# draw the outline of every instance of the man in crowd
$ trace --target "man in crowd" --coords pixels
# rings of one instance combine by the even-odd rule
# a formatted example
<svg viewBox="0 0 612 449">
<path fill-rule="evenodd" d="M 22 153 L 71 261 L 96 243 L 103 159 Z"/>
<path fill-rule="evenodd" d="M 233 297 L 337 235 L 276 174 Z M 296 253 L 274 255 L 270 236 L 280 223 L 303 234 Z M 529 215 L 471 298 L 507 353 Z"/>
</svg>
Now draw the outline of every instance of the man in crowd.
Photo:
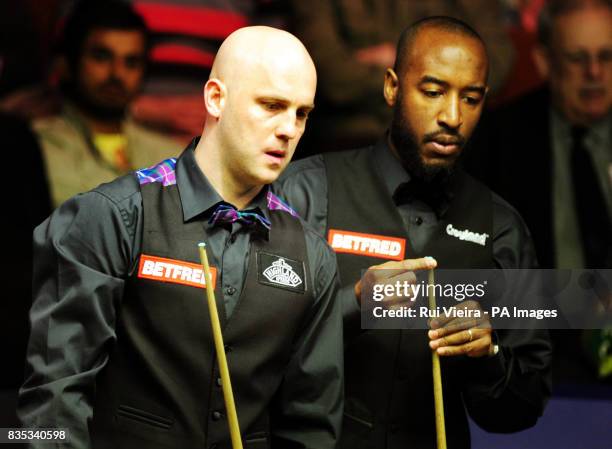
<svg viewBox="0 0 612 449">
<path fill-rule="evenodd" d="M 389 132 L 375 147 L 316 156 L 292 164 L 279 182 L 279 188 L 295 209 L 323 235 L 336 250 L 343 287 L 339 295 L 344 307 L 345 343 L 346 401 L 341 448 L 435 448 L 435 431 L 432 393 L 431 348 L 442 356 L 445 385 L 444 401 L 449 448 L 470 448 L 466 411 L 481 426 L 488 431 L 509 432 L 532 426 L 541 414 L 550 392 L 550 345 L 546 331 L 492 332 L 486 320 L 476 325 L 459 319 L 455 331 L 448 324 L 428 331 L 358 330 L 361 270 L 369 269 L 363 277 L 383 282 L 391 269 L 408 269 L 406 260 L 381 263 L 381 259 L 392 259 L 382 243 L 346 250 L 337 236 L 356 235 L 363 239 L 399 242 L 407 259 L 433 255 L 439 268 L 531 268 L 536 262 L 528 232 L 518 215 L 506 202 L 458 168 L 457 161 L 481 114 L 487 90 L 488 60 L 483 42 L 476 32 L 463 22 L 442 16 L 421 20 L 404 31 L 399 40 L 394 68 L 386 71 L 383 95 L 394 113 Z M 481 239 L 459 239 L 453 230 L 468 230 Z M 420 268 L 430 268 L 434 265 L 421 264 Z"/>
<path fill-rule="evenodd" d="M 334 252 L 311 230 L 305 228 L 292 210 L 271 193 L 267 185 L 275 180 L 291 159 L 314 101 L 317 72 L 304 46 L 291 34 L 268 27 L 249 27 L 234 32 L 222 44 L 203 92 L 207 114 L 203 132 L 180 156 L 120 178 L 67 201 L 34 231 L 34 304 L 31 311 L 32 331 L 28 349 L 27 378 L 21 389 L 19 415 L 25 427 L 67 427 L 71 437 L 70 447 L 229 448 L 229 433 L 204 292 L 198 253 L 197 243 L 205 240 L 216 279 L 214 286 L 235 398 L 245 447 L 333 449 L 339 436 L 342 411 L 342 330 L 340 302 L 334 301 L 338 285 Z"/>
<path fill-rule="evenodd" d="M 469 168 L 517 207 L 532 232 L 540 265 L 546 268 L 576 269 L 589 268 L 612 268 L 612 2 L 608 0 L 550 0 L 541 11 L 538 30 L 539 44 L 535 52 L 535 59 L 542 75 L 548 81 L 546 86 L 523 97 L 485 118 L 474 142 L 474 153 L 469 162 Z M 559 356 L 555 358 L 555 374 L 560 381 L 581 382 L 612 375 L 610 350 L 593 351 L 593 357 L 588 357 L 583 348 L 581 332 L 556 332 Z M 593 341 L 589 346 L 609 348 L 610 343 Z"/>
<path fill-rule="evenodd" d="M 66 101 L 59 115 L 35 120 L 33 126 L 42 148 L 53 205 L 57 206 L 70 197 L 139 167 L 149 166 L 164 158 L 178 155 L 180 148 L 178 143 L 160 134 L 137 125 L 125 114 L 141 89 L 147 60 L 148 32 L 142 18 L 128 5 L 118 0 L 80 1 L 66 20 L 61 45 L 63 66 L 61 84 Z"/>
<path fill-rule="evenodd" d="M 482 124 L 482 133 L 475 142 L 477 162 L 488 161 L 482 174 L 489 183 L 515 205 L 533 233 L 540 264 L 550 268 L 610 267 L 612 263 L 612 226 L 609 218 L 612 214 L 612 180 L 609 169 L 612 162 L 612 3 L 608 0 L 552 0 L 542 9 L 539 24 L 539 44 L 535 52 L 535 59 L 542 75 L 548 80 L 548 85 L 487 116 Z M 487 151 L 494 144 L 497 151 Z"/>
</svg>

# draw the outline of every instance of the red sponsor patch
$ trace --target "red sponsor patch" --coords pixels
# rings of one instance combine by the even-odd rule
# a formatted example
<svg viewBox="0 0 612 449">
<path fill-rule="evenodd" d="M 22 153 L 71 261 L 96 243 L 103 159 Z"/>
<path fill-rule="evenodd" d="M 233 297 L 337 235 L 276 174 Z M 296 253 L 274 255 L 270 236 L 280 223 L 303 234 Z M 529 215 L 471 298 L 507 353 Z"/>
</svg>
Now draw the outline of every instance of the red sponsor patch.
<svg viewBox="0 0 612 449">
<path fill-rule="evenodd" d="M 138 273 L 138 277 L 165 282 L 174 283 L 200 288 L 206 288 L 204 272 L 202 265 L 189 262 L 158 257 L 142 254 L 140 258 Z M 210 266 L 210 271 L 213 289 L 215 288 L 216 282 L 217 269 Z"/>
<path fill-rule="evenodd" d="M 358 233 L 356 232 L 330 229 L 328 235 L 328 242 L 335 252 L 340 253 L 346 253 L 364 256 L 375 257 L 392 260 L 403 260 L 405 254 L 406 240 L 402 238 L 391 237 L 373 234 Z"/>
</svg>

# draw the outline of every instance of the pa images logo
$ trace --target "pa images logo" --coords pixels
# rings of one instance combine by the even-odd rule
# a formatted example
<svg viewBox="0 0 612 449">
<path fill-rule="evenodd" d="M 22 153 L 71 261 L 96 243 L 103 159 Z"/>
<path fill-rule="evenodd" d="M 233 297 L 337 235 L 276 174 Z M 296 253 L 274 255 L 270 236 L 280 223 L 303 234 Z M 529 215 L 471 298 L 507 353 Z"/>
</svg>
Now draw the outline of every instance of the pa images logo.
<svg viewBox="0 0 612 449">
<path fill-rule="evenodd" d="M 300 293 L 304 293 L 305 289 L 304 276 L 304 269 L 303 262 L 290 259 L 280 256 L 262 252 L 258 252 L 258 264 L 259 268 L 258 273 L 259 281 L 264 284 L 289 290 Z"/>
</svg>

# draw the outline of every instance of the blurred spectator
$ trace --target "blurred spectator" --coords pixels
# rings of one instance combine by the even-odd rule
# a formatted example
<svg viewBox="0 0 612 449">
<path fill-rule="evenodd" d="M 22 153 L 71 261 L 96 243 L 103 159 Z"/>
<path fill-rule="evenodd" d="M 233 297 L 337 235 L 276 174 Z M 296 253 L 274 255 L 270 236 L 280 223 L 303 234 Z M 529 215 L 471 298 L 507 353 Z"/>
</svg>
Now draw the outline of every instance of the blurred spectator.
<svg viewBox="0 0 612 449">
<path fill-rule="evenodd" d="M 534 55 L 540 72 L 547 81 L 547 87 L 533 92 L 483 118 L 480 133 L 474 138 L 475 150 L 466 163 L 497 191 L 519 210 L 532 232 L 541 265 L 546 268 L 612 268 L 612 0 L 549 0 L 541 12 L 538 33 L 539 44 Z M 560 348 L 574 360 L 561 360 L 556 372 L 568 381 L 592 380 L 597 370 L 590 370 L 580 347 L 580 339 L 577 333 L 562 333 Z M 473 162 L 489 158 L 485 166 L 476 166 Z"/>
<path fill-rule="evenodd" d="M 62 63 L 61 89 L 66 98 L 60 115 L 34 120 L 33 127 L 41 144 L 53 205 L 57 205 L 78 192 L 89 190 L 100 183 L 109 181 L 129 170 L 151 165 L 162 159 L 177 155 L 181 147 L 179 143 L 135 124 L 125 112 L 141 89 L 146 64 L 148 33 L 142 18 L 134 12 L 130 6 L 118 0 L 86 0 L 77 4 L 65 23 L 62 44 Z"/>
<path fill-rule="evenodd" d="M 130 106 L 131 116 L 136 122 L 169 134 L 185 142 L 200 133 L 204 117 L 201 80 L 207 78 L 214 55 L 221 41 L 237 28 L 251 24 L 267 24 L 280 28 L 286 28 L 287 7 L 282 0 L 124 0 L 132 5 L 143 18 L 149 29 L 151 48 L 147 73 L 141 93 Z M 58 74 L 52 59 L 46 66 L 49 73 L 48 80 L 42 85 L 28 85 L 4 95 L 0 100 L 0 109 L 27 118 L 32 119 L 50 115 L 59 109 L 60 102 L 53 89 Z M 33 18 L 39 32 L 50 40 L 51 34 L 48 22 L 58 22 L 61 28 L 62 19 L 78 0 L 39 0 L 35 7 L 30 7 L 32 17 L 26 17 L 26 6 L 17 9 L 22 12 L 17 23 L 25 23 L 28 27 Z M 22 60 L 12 59 L 12 64 L 29 71 L 32 64 L 19 64 Z M 8 8 L 7 18 L 13 20 L 15 8 Z M 26 0 L 31 3 L 38 0 Z M 46 14 L 40 9 L 47 9 Z"/>
<path fill-rule="evenodd" d="M 479 32 L 487 44 L 491 63 L 489 82 L 494 91 L 502 87 L 513 60 L 513 47 L 504 29 L 502 11 L 499 2 L 488 0 L 437 0 L 383 1 L 315 0 L 311 1 L 291 0 L 295 32 L 303 41 L 313 56 L 319 73 L 317 106 L 306 136 L 310 149 L 301 148 L 307 152 L 318 152 L 333 148 L 338 149 L 370 143 L 382 134 L 390 120 L 390 110 L 384 102 L 381 87 L 386 67 L 393 67 L 395 51 L 394 45 L 402 29 L 411 23 L 426 16 L 439 15 L 453 16 L 465 20 Z"/>
<path fill-rule="evenodd" d="M 591 202 L 594 197 L 602 197 L 603 202 L 596 210 L 604 222 L 612 212 L 612 193 L 610 167 L 612 163 L 612 127 L 610 110 L 612 103 L 612 0 L 551 0 L 541 12 L 539 42 L 535 55 L 538 67 L 543 77 L 548 80 L 547 86 L 525 96 L 493 113 L 483 116 L 477 150 L 481 150 L 489 160 L 487 169 L 480 172 L 517 208 L 533 232 L 540 262 L 543 266 L 564 268 L 601 267 L 611 263 L 605 254 L 594 260 L 590 252 L 592 246 L 608 250 L 603 239 L 599 245 L 588 245 L 583 240 L 581 218 L 578 213 L 585 202 Z M 574 149 L 584 145 L 596 172 L 591 176 L 599 190 L 587 198 L 575 198 Z"/>
</svg>

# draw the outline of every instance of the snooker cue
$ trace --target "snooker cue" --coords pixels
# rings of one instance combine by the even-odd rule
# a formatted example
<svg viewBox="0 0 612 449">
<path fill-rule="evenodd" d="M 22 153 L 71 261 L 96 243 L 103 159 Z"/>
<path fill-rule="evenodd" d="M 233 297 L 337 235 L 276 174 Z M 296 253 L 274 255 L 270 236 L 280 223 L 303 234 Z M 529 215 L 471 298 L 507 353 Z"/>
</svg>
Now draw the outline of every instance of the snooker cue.
<svg viewBox="0 0 612 449">
<path fill-rule="evenodd" d="M 445 424 L 443 398 L 443 393 L 441 377 L 441 372 L 440 359 L 437 350 L 432 350 L 433 385 L 435 412 L 435 418 L 437 442 L 437 449 L 447 449 L 446 440 Z M 436 309 L 435 288 L 429 288 L 429 308 L 431 312 Z M 428 285 L 433 286 L 434 284 L 434 269 L 429 270 Z"/>
<path fill-rule="evenodd" d="M 198 244 L 201 261 L 203 268 L 205 277 L 207 300 L 215 347 L 222 383 L 222 389 L 225 403 L 230 434 L 233 449 L 243 449 L 238 420 L 230 378 L 224 346 L 222 332 L 216 304 L 215 297 L 206 250 L 206 244 L 202 242 Z"/>
</svg>

